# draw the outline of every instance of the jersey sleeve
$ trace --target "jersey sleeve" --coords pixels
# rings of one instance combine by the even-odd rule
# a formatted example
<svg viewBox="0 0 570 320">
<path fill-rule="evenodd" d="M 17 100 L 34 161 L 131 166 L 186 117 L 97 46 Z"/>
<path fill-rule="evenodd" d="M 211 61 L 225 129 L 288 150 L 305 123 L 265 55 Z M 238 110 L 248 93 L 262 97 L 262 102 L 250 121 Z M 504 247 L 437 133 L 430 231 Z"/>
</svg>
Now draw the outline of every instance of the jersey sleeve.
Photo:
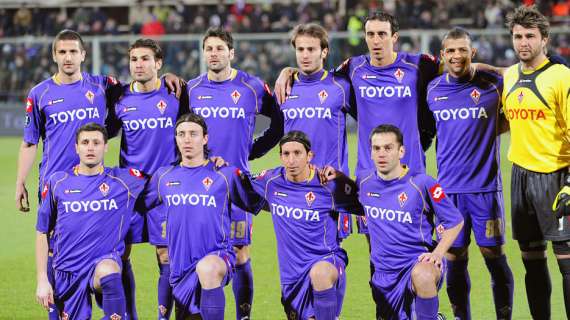
<svg viewBox="0 0 570 320">
<path fill-rule="evenodd" d="M 435 216 L 436 227 L 436 231 L 440 234 L 446 230 L 454 227 L 463 221 L 462 215 L 445 193 L 441 185 L 434 179 L 428 176 L 424 176 L 425 181 L 423 194 L 431 212 L 433 212 Z"/>
<path fill-rule="evenodd" d="M 351 59 L 353 58 L 349 58 L 344 61 L 339 66 L 332 70 L 333 74 L 337 76 L 349 78 Z"/>
<path fill-rule="evenodd" d="M 42 114 L 38 102 L 38 98 L 33 89 L 29 94 L 26 100 L 25 111 L 26 110 L 24 131 L 23 140 L 30 144 L 37 145 L 42 135 L 45 130 L 45 119 Z"/>
<path fill-rule="evenodd" d="M 256 216 L 261 211 L 266 204 L 266 202 L 262 195 L 257 192 L 253 186 L 252 181 L 252 177 L 248 174 L 234 167 L 231 167 L 224 170 L 227 177 L 230 182 L 230 198 L 233 204 L 244 210 L 252 213 Z"/>
<path fill-rule="evenodd" d="M 179 100 L 179 108 L 177 116 L 178 120 L 181 116 L 190 112 L 189 101 L 189 97 L 187 85 L 186 83 L 185 85 L 183 85 L 181 94 Z"/>
<path fill-rule="evenodd" d="M 274 147 L 279 141 L 283 135 L 284 129 L 284 117 L 278 105 L 267 84 L 258 79 L 254 79 L 250 82 L 256 91 L 258 96 L 258 104 L 262 107 L 256 112 L 270 118 L 270 124 L 268 128 L 261 133 L 261 135 L 254 140 L 251 151 L 250 150 L 249 160 L 253 160 L 262 156 Z"/>
<path fill-rule="evenodd" d="M 560 79 L 558 82 L 558 87 L 556 91 L 556 99 L 558 103 L 561 121 L 564 123 L 566 131 L 564 132 L 565 136 L 565 141 L 570 145 L 570 82 L 567 81 L 570 77 L 570 69 L 562 66 L 562 70 Z"/>
<path fill-rule="evenodd" d="M 418 126 L 420 134 L 420 141 L 424 151 L 428 150 L 432 143 L 436 133 L 436 122 L 433 114 L 429 109 L 426 97 L 428 84 L 442 71 L 439 60 L 433 56 L 425 54 L 420 54 L 418 65 L 419 70 L 418 93 L 419 100 L 418 101 Z"/>
<path fill-rule="evenodd" d="M 334 182 L 331 186 L 333 189 L 333 195 L 335 206 L 335 211 L 340 213 L 344 213 L 357 215 L 364 216 L 364 210 L 358 199 L 358 191 L 357 184 L 345 175 L 343 175 L 334 180 Z"/>
<path fill-rule="evenodd" d="M 38 211 L 36 227 L 36 231 L 43 233 L 48 233 L 52 231 L 55 226 L 55 222 L 57 217 L 57 203 L 55 197 L 55 192 L 54 187 L 57 182 L 58 181 L 54 178 L 58 176 L 58 173 L 54 173 L 45 183 L 42 187 L 41 192 L 41 202 Z"/>
<path fill-rule="evenodd" d="M 161 177 L 165 174 L 164 168 L 159 168 L 150 179 L 149 178 L 138 198 L 136 205 L 137 210 L 144 212 L 154 208 L 162 204 L 162 198 L 160 192 L 160 181 Z"/>
</svg>

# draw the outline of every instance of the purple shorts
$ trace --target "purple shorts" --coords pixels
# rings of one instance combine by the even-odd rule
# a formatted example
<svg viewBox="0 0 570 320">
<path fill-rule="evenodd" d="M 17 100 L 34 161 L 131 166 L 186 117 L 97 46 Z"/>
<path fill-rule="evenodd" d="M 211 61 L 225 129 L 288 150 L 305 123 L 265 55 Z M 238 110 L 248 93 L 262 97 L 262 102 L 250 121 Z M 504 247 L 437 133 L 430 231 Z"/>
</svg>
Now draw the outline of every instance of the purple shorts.
<svg viewBox="0 0 570 320">
<path fill-rule="evenodd" d="M 468 246 L 470 242 L 471 230 L 473 231 L 477 245 L 482 247 L 503 245 L 505 241 L 505 221 L 503 196 L 501 191 L 496 192 L 474 193 L 447 194 L 462 214 L 464 219 L 464 225 L 452 247 L 463 247 Z"/>
<path fill-rule="evenodd" d="M 352 215 L 345 213 L 340 213 L 338 219 L 338 238 L 341 240 L 348 238 L 352 232 Z"/>
<path fill-rule="evenodd" d="M 312 266 L 311 264 L 305 271 L 297 281 L 293 283 L 285 284 L 281 284 L 281 291 L 282 295 L 281 300 L 287 319 L 305 320 L 315 316 L 313 308 L 313 291 L 309 274 Z M 336 284 L 337 294 L 337 317 L 340 315 L 342 308 L 346 286 L 346 280 L 345 269 L 346 265 L 345 261 L 338 256 L 333 255 L 324 258 L 320 261 L 326 261 L 332 264 L 337 269 L 339 276 Z"/>
<path fill-rule="evenodd" d="M 358 233 L 361 234 L 369 234 L 367 219 L 367 217 L 365 216 L 356 216 L 357 220 Z"/>
<path fill-rule="evenodd" d="M 252 234 L 252 214 L 245 211 L 237 207 L 232 205 L 231 210 L 231 223 L 230 244 L 233 246 L 247 246 L 251 244 Z"/>
<path fill-rule="evenodd" d="M 167 246 L 168 242 L 166 236 L 166 222 L 167 214 L 164 206 L 161 205 L 157 207 L 150 210 L 146 215 L 147 219 L 148 237 L 149 243 L 155 246 Z"/>
<path fill-rule="evenodd" d="M 175 302 L 176 318 L 184 319 L 193 314 L 200 314 L 200 306 L 201 288 L 198 276 L 195 269 L 196 265 L 195 265 L 176 283 L 171 283 L 173 290 L 172 292 L 174 297 Z M 233 276 L 235 264 L 235 254 L 232 252 L 223 250 L 225 251 L 217 251 L 209 253 L 208 255 L 215 255 L 220 257 L 225 262 L 228 271 L 225 276 L 220 286 L 225 286 L 229 284 Z"/>
<path fill-rule="evenodd" d="M 89 265 L 85 267 L 79 272 L 68 272 L 55 270 L 55 287 L 54 298 L 57 306 L 61 313 L 61 319 L 91 319 L 92 307 L 91 293 L 95 295 L 97 303 L 101 308 L 102 295 L 94 290 L 93 282 L 93 278 L 96 267 L 99 262 L 105 259 L 109 259 L 113 260 L 122 268 L 121 258 L 119 254 L 109 254 L 99 258 Z M 122 315 L 123 320 L 127 318 L 127 315 Z"/>
<path fill-rule="evenodd" d="M 130 222 L 129 229 L 126 236 L 125 241 L 126 244 L 131 244 L 148 242 L 148 239 L 146 227 L 146 215 L 135 211 L 131 216 L 131 220 Z"/>
<path fill-rule="evenodd" d="M 383 272 L 377 269 L 372 277 L 371 284 L 373 298 L 376 304 L 376 313 L 381 319 L 390 320 L 395 320 L 416 319 L 412 316 L 415 297 L 413 289 L 411 274 L 413 269 L 418 262 L 417 259 L 413 259 L 408 266 L 397 272 Z M 440 279 L 437 285 L 438 291 L 441 287 L 443 282 L 446 269 L 446 260 L 443 260 L 443 267 L 441 271 Z"/>
</svg>

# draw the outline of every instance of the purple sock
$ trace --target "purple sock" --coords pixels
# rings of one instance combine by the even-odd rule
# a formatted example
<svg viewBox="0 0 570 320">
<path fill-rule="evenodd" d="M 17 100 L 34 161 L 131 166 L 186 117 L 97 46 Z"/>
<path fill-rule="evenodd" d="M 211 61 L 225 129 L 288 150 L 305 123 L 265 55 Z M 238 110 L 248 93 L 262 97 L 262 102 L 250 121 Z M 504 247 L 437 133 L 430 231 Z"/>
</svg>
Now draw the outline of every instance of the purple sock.
<svg viewBox="0 0 570 320">
<path fill-rule="evenodd" d="M 496 314 L 497 319 L 512 319 L 512 314 L 513 298 L 514 284 L 513 275 L 507 263 L 506 256 L 502 255 L 500 258 L 490 259 L 485 258 L 485 262 L 491 276 L 492 288 Z"/>
<path fill-rule="evenodd" d="M 126 319 L 126 301 L 122 285 L 121 276 L 119 273 L 113 273 L 108 275 L 101 278 L 100 283 L 103 297 L 102 302 L 103 310 L 105 315 L 105 319 L 113 319 L 113 315 L 119 315 L 122 319 Z"/>
<path fill-rule="evenodd" d="M 173 304 L 172 289 L 169 282 L 170 268 L 169 264 L 159 264 L 160 274 L 158 281 L 158 320 L 164 320 L 169 319 L 172 309 Z"/>
<path fill-rule="evenodd" d="M 337 310 L 337 291 L 335 287 L 320 291 L 313 290 L 314 304 L 314 311 L 316 320 L 333 320 L 336 318 Z"/>
<path fill-rule="evenodd" d="M 131 266 L 130 259 L 126 260 L 123 260 L 122 278 L 122 282 L 124 290 L 126 301 L 126 305 L 128 317 L 129 320 L 137 320 L 138 318 L 136 307 L 135 289 L 136 289 L 134 274 Z"/>
<path fill-rule="evenodd" d="M 223 287 L 218 287 L 213 289 L 202 289 L 201 291 L 200 312 L 203 320 L 224 320 L 225 298 Z"/>
<path fill-rule="evenodd" d="M 248 260 L 245 264 L 235 266 L 235 274 L 233 277 L 232 288 L 236 303 L 236 320 L 248 319 L 250 318 L 254 287 L 253 284 L 253 275 L 250 262 L 252 260 Z"/>
<path fill-rule="evenodd" d="M 415 309 L 417 320 L 433 320 L 437 319 L 437 316 L 439 305 L 438 297 L 437 296 L 430 298 L 422 298 L 416 295 L 415 304 Z"/>
<path fill-rule="evenodd" d="M 55 289 L 55 276 L 53 268 L 53 257 L 50 253 L 50 255 L 48 255 L 47 266 L 47 271 L 48 279 L 53 289 L 54 287 Z M 59 320 L 59 316 L 60 312 L 59 312 L 57 307 L 54 303 L 49 305 L 48 318 L 50 320 Z"/>
<path fill-rule="evenodd" d="M 447 287 L 447 291 L 452 308 L 454 316 L 462 320 L 471 320 L 470 305 L 470 301 L 469 297 L 471 284 L 467 266 L 469 261 L 465 260 L 457 260 L 453 261 L 447 260 L 447 267 L 446 277 Z"/>
</svg>

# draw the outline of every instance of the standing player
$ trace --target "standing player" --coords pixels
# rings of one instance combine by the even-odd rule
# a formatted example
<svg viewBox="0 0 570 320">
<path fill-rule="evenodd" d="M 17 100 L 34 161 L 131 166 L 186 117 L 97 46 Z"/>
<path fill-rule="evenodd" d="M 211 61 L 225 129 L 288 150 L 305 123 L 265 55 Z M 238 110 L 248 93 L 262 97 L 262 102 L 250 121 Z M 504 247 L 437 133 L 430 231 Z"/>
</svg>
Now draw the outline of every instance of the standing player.
<svg viewBox="0 0 570 320">
<path fill-rule="evenodd" d="M 144 174 L 151 175 L 160 167 L 172 164 L 176 159 L 176 151 L 174 131 L 174 125 L 179 116 L 188 112 L 188 102 L 185 93 L 180 101 L 166 88 L 164 79 L 159 79 L 158 74 L 163 62 L 163 54 L 162 50 L 156 41 L 149 39 L 139 39 L 129 48 L 130 71 L 133 82 L 129 85 L 124 85 L 122 95 L 112 111 L 115 120 L 112 126 L 114 130 L 122 129 L 120 160 L 120 167 L 135 167 L 140 169 Z M 159 206 L 147 214 L 147 223 L 150 243 L 156 247 L 156 252 L 160 273 L 158 284 L 158 319 L 169 319 L 172 308 L 173 300 L 168 278 L 170 274 L 166 236 L 166 214 Z M 136 214 L 129 232 L 127 243 L 138 243 L 143 241 L 144 217 L 140 214 Z"/>
<path fill-rule="evenodd" d="M 377 317 L 384 319 L 412 319 L 415 312 L 415 319 L 436 319 L 439 302 L 437 295 L 445 265 L 444 255 L 455 240 L 463 225 L 461 214 L 454 206 L 441 187 L 434 179 L 424 174 L 416 174 L 400 162 L 405 152 L 403 136 L 399 129 L 391 125 L 380 125 L 373 130 L 370 136 L 371 156 L 376 168 L 374 172 L 358 177 L 359 199 L 365 209 L 370 234 L 371 260 L 375 268 L 371 283 L 373 295 L 376 303 Z M 432 242 L 433 230 L 437 230 L 440 239 L 439 243 Z"/>
<path fill-rule="evenodd" d="M 70 30 L 62 30 L 55 38 L 52 44 L 53 61 L 58 65 L 58 71 L 55 75 L 32 88 L 26 101 L 26 118 L 23 141 L 19 150 L 18 169 L 16 184 L 16 207 L 21 211 L 25 212 L 29 211 L 28 193 L 25 183 L 35 159 L 39 140 L 43 140 L 43 153 L 39 168 L 39 186 L 44 186 L 47 178 L 56 171 L 68 170 L 79 162 L 79 158 L 73 150 L 73 136 L 82 125 L 91 122 L 103 124 L 107 115 L 106 94 L 112 90 L 117 83 L 114 79 L 102 76 L 96 76 L 81 72 L 81 65 L 85 58 L 86 54 L 83 41 L 79 34 Z M 52 306 L 49 310 L 49 319 L 58 319 L 58 311 Z M 48 277 L 53 280 L 51 255 L 48 260 Z"/>
<path fill-rule="evenodd" d="M 504 87 L 502 98 L 505 115 L 509 121 L 511 132 L 511 142 L 508 157 L 513 163 L 511 186 L 511 197 L 513 236 L 519 243 L 526 272 L 525 277 L 526 292 L 531 313 L 534 319 L 550 319 L 550 307 L 551 283 L 546 260 L 546 241 L 551 241 L 562 276 L 566 314 L 570 319 L 570 241 L 570 220 L 563 218 L 558 219 L 551 207 L 557 193 L 562 188 L 569 169 L 570 159 L 570 108 L 569 103 L 570 81 L 570 70 L 561 64 L 554 64 L 544 55 L 549 38 L 549 24 L 547 18 L 534 7 L 521 6 L 507 16 L 507 24 L 511 32 L 514 49 L 520 62 L 506 70 L 504 77 Z"/>
<path fill-rule="evenodd" d="M 56 303 L 60 312 L 58 319 L 91 319 L 91 294 L 94 293 L 107 319 L 127 319 L 125 297 L 121 279 L 121 257 L 125 248 L 124 241 L 137 196 L 144 186 L 145 180 L 138 170 L 130 169 L 107 168 L 103 166 L 104 155 L 107 150 L 107 133 L 103 126 L 94 123 L 87 123 L 76 132 L 75 148 L 80 160 L 76 167 L 54 173 L 47 178 L 41 192 L 42 202 L 38 212 L 36 251 L 38 284 L 36 294 L 38 302 L 47 309 L 51 303 Z M 48 234 L 54 232 L 53 266 L 55 273 L 55 287 L 49 282 L 47 273 L 48 243 Z"/>
<path fill-rule="evenodd" d="M 445 187 L 448 196 L 463 215 L 465 226 L 447 254 L 447 289 L 456 319 L 471 319 L 469 299 L 470 280 L 467 268 L 471 228 L 491 276 L 496 315 L 497 319 L 510 319 L 512 311 L 514 280 L 503 250 L 505 228 L 500 163 L 500 134 L 506 123 L 501 107 L 502 78 L 490 73 L 472 70 L 471 61 L 476 52 L 468 32 L 461 28 L 453 28 L 444 37 L 442 43 L 441 58 L 445 64 L 447 72 L 433 80 L 428 87 L 427 101 L 430 109 L 435 115 L 437 134 L 437 148 L 438 180 Z"/>
<path fill-rule="evenodd" d="M 281 284 L 282 303 L 288 319 L 304 319 L 335 320 L 340 314 L 344 297 L 345 281 L 345 269 L 348 262 L 347 254 L 339 245 L 337 239 L 337 217 L 339 213 L 363 214 L 362 208 L 358 202 L 356 185 L 344 175 L 339 174 L 339 178 L 326 185 L 322 184 L 319 176 L 309 164 L 313 157 L 310 139 L 301 131 L 291 131 L 283 137 L 279 143 L 281 161 L 283 166 L 263 173 L 253 182 L 254 189 L 265 198 L 272 216 L 277 243 Z"/>
<path fill-rule="evenodd" d="M 311 162 L 319 167 L 329 165 L 349 176 L 348 159 L 348 149 L 346 133 L 346 113 L 353 110 L 350 106 L 350 83 L 343 77 L 330 73 L 323 69 L 323 64 L 328 54 L 329 48 L 327 31 L 322 27 L 313 23 L 299 25 L 294 29 L 291 43 L 295 51 L 299 73 L 295 74 L 291 92 L 281 106 L 285 120 L 285 133 L 295 130 L 303 131 L 312 142 L 312 150 L 314 155 Z M 351 216 L 343 214 L 339 217 L 339 238 L 345 238 L 351 233 Z"/>
<path fill-rule="evenodd" d="M 208 72 L 188 82 L 188 93 L 191 110 L 205 118 L 209 127 L 213 129 L 209 137 L 209 144 L 213 155 L 220 156 L 231 164 L 249 173 L 248 157 L 251 160 L 262 156 L 278 142 L 283 132 L 283 116 L 270 93 L 268 86 L 259 79 L 244 72 L 231 68 L 231 61 L 234 57 L 233 38 L 229 32 L 216 28 L 209 28 L 203 39 L 203 49 Z M 253 295 L 253 280 L 250 262 L 249 246 L 251 242 L 251 217 L 245 212 L 236 207 L 232 212 L 232 242 L 237 253 L 236 274 L 232 285 L 236 301 L 236 319 L 249 319 Z M 272 118 L 269 129 L 252 143 L 255 126 L 255 118 L 258 113 Z"/>
<path fill-rule="evenodd" d="M 227 167 L 217 170 L 212 162 L 207 160 L 209 139 L 208 128 L 203 118 L 196 114 L 189 113 L 180 117 L 175 126 L 176 138 L 180 162 L 175 165 L 160 168 L 155 172 L 143 196 L 145 205 L 148 209 L 164 204 L 167 216 L 166 230 L 171 268 L 170 279 L 176 306 L 176 319 L 186 319 L 199 314 L 205 320 L 213 319 L 224 320 L 225 298 L 223 288 L 233 277 L 236 258 L 229 235 L 231 222 L 230 217 L 234 212 L 232 204 L 249 208 L 256 214 L 263 204 L 262 199 L 249 188 L 245 189 L 243 184 L 249 180 L 238 177 L 239 170 L 234 167 Z"/>
</svg>

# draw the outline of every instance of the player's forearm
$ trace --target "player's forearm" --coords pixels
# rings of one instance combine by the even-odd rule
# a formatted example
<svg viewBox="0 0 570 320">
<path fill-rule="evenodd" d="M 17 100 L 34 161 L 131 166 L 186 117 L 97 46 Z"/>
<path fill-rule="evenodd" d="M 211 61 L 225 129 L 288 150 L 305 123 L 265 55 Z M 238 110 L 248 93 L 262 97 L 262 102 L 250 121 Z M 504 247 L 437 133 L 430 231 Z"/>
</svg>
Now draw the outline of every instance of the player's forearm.
<svg viewBox="0 0 570 320">
<path fill-rule="evenodd" d="M 48 250 L 48 243 L 47 234 L 37 231 L 36 236 L 36 259 L 37 281 L 40 282 L 48 279 L 47 272 Z"/>
<path fill-rule="evenodd" d="M 274 147 L 279 141 L 283 135 L 284 122 L 284 118 L 282 113 L 277 106 L 273 106 L 271 112 L 263 115 L 269 116 L 271 120 L 269 128 L 264 131 L 261 136 L 257 138 L 254 142 L 250 153 L 249 160 L 253 160 L 258 158 L 264 155 Z"/>
<path fill-rule="evenodd" d="M 453 227 L 443 232 L 440 240 L 433 252 L 438 254 L 442 256 L 447 252 L 457 237 L 463 227 L 463 221 L 460 222 L 460 223 Z"/>
<path fill-rule="evenodd" d="M 23 141 L 20 148 L 18 162 L 17 180 L 16 181 L 17 184 L 24 184 L 27 178 L 32 167 L 36 156 L 37 150 L 37 145 L 27 143 L 27 142 Z"/>
</svg>

